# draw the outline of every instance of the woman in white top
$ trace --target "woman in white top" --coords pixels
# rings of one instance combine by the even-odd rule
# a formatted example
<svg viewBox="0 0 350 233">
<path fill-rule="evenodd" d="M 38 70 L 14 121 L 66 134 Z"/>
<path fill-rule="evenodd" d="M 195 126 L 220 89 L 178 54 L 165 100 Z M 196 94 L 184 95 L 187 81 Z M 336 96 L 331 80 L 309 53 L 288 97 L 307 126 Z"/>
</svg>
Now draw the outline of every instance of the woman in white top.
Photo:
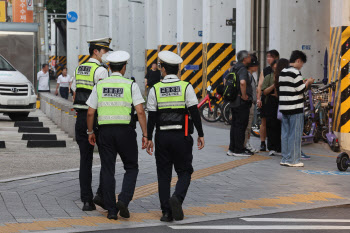
<svg viewBox="0 0 350 233">
<path fill-rule="evenodd" d="M 58 95 L 58 88 L 60 88 L 59 91 L 62 98 L 68 99 L 69 91 L 70 81 L 70 77 L 67 73 L 67 68 L 63 68 L 62 73 L 58 78 L 57 81 L 56 90 L 55 94 Z"/>
</svg>

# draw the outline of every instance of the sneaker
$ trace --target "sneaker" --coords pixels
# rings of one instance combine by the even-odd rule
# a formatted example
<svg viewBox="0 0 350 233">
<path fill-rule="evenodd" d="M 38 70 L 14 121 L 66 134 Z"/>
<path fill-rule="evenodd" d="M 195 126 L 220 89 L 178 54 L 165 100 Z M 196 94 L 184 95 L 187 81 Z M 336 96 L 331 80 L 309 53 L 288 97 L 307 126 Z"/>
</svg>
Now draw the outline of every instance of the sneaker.
<svg viewBox="0 0 350 233">
<path fill-rule="evenodd" d="M 241 153 L 234 153 L 234 156 L 241 157 L 249 157 L 252 155 L 249 153 L 243 152 Z"/>
<path fill-rule="evenodd" d="M 248 142 L 247 141 L 246 148 L 247 149 L 251 151 L 251 152 L 256 153 L 260 151 L 251 146 L 252 145 Z"/>
<path fill-rule="evenodd" d="M 291 167 L 304 167 L 304 164 L 300 162 L 295 164 L 286 163 L 286 166 Z"/>
<path fill-rule="evenodd" d="M 301 158 L 303 160 L 310 160 L 311 157 L 306 155 L 302 155 Z"/>
<path fill-rule="evenodd" d="M 276 155 L 276 151 L 272 150 L 269 152 L 269 156 L 275 156 Z"/>
<path fill-rule="evenodd" d="M 288 164 L 284 162 L 280 162 L 281 167 L 282 166 L 286 166 Z"/>
<path fill-rule="evenodd" d="M 245 153 L 249 154 L 254 155 L 254 151 L 253 153 L 250 149 L 246 148 L 245 149 Z"/>
<path fill-rule="evenodd" d="M 234 152 L 233 152 L 230 150 L 228 150 L 227 153 L 228 156 L 234 156 Z"/>
<path fill-rule="evenodd" d="M 266 146 L 265 142 L 262 142 L 260 146 L 260 151 L 266 151 Z"/>
</svg>

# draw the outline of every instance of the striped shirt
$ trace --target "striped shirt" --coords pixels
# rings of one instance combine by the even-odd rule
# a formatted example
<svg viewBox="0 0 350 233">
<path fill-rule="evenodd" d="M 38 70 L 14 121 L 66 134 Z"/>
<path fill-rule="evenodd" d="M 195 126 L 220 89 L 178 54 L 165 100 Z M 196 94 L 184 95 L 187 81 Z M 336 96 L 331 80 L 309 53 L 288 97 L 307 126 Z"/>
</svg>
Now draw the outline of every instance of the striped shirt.
<svg viewBox="0 0 350 233">
<path fill-rule="evenodd" d="M 294 114 L 303 113 L 304 103 L 304 98 L 303 94 L 306 87 L 303 81 L 300 71 L 293 67 L 289 67 L 282 70 L 279 77 L 279 110 L 285 115 L 290 115 Z"/>
</svg>

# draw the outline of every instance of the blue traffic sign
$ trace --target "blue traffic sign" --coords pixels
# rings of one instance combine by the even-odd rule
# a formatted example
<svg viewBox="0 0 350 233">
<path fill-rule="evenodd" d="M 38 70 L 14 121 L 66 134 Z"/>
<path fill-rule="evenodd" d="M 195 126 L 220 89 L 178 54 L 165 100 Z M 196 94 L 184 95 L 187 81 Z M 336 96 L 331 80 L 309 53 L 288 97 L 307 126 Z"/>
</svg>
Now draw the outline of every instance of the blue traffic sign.
<svg viewBox="0 0 350 233">
<path fill-rule="evenodd" d="M 72 23 L 76 22 L 78 18 L 78 16 L 76 12 L 74 11 L 69 11 L 71 12 L 67 13 L 67 20 Z"/>
<path fill-rule="evenodd" d="M 184 69 L 187 70 L 199 70 L 199 65 L 185 65 Z"/>
</svg>

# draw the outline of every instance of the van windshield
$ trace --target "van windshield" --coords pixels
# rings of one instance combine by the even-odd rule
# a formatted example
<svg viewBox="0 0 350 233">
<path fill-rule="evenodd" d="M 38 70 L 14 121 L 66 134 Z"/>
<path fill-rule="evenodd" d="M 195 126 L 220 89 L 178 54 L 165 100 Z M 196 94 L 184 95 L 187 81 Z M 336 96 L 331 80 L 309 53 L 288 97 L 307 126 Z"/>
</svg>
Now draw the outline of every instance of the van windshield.
<svg viewBox="0 0 350 233">
<path fill-rule="evenodd" d="M 1 55 L 0 57 L 0 71 L 16 71 Z"/>
</svg>

